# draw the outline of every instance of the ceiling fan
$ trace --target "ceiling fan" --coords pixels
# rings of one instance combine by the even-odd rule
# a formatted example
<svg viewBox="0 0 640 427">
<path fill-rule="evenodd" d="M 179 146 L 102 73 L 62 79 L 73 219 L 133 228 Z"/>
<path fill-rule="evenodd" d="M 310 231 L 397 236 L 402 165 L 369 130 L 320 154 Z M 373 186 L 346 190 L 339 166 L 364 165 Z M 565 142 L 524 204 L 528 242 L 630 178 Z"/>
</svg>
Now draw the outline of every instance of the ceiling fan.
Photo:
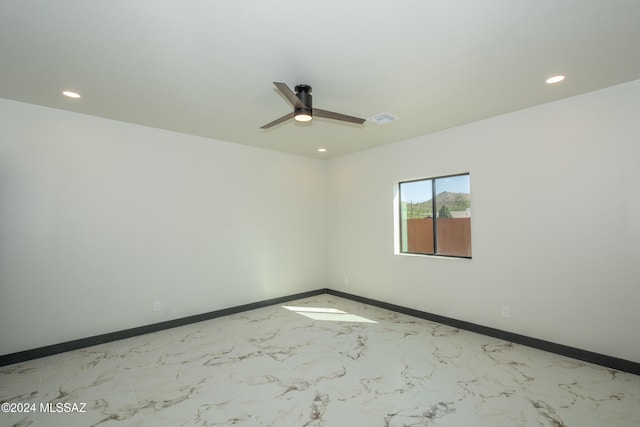
<svg viewBox="0 0 640 427">
<path fill-rule="evenodd" d="M 261 127 L 260 129 L 268 129 L 289 119 L 293 118 L 298 121 L 305 122 L 312 120 L 313 116 L 326 118 L 359 124 L 363 124 L 366 120 L 364 119 L 312 107 L 312 97 L 311 93 L 312 89 L 309 85 L 302 84 L 295 86 L 295 94 L 285 83 L 273 82 L 277 89 L 284 95 L 294 108 L 294 111 L 271 122 Z"/>
</svg>

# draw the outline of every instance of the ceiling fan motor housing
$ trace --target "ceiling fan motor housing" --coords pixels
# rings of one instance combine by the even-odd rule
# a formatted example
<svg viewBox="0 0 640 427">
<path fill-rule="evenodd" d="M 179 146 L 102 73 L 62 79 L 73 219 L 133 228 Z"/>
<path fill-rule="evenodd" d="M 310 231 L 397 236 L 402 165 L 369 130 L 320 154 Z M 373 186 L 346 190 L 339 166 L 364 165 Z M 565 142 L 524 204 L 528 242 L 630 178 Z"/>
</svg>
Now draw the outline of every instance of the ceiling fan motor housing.
<svg viewBox="0 0 640 427">
<path fill-rule="evenodd" d="M 296 114 L 302 113 L 311 115 L 312 111 L 312 97 L 311 92 L 312 88 L 308 85 L 303 84 L 295 86 L 296 97 L 297 96 L 305 107 L 297 107 L 294 109 Z"/>
</svg>

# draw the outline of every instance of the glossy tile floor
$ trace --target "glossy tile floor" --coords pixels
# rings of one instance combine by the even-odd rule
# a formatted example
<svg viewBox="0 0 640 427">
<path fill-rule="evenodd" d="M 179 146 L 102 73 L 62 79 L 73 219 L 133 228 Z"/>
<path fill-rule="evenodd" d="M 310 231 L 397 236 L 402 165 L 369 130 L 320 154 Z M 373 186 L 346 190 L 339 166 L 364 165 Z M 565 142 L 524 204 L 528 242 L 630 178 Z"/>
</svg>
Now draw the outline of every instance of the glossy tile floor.
<svg viewBox="0 0 640 427">
<path fill-rule="evenodd" d="M 323 295 L 287 303 L 288 309 L 279 305 L 0 368 L 0 402 L 35 404 L 37 413 L 0 413 L 0 426 L 149 426 L 284 426 L 379 427 L 422 426 L 476 427 L 485 426 L 592 426 L 597 427 L 640 426 L 640 404 L 639 377 L 384 310 L 329 295 Z M 63 412 L 43 412 L 41 406 L 49 407 Z"/>
</svg>

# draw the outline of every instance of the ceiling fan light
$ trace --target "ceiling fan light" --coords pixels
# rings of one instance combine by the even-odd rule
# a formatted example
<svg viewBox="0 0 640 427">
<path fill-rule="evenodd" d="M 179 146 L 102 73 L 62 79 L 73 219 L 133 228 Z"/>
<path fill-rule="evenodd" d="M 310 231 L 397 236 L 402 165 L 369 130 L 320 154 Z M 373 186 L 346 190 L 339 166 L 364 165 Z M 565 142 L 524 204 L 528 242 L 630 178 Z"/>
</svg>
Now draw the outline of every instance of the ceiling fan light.
<svg viewBox="0 0 640 427">
<path fill-rule="evenodd" d="M 303 122 L 307 122 L 312 120 L 312 115 L 304 112 L 300 112 L 302 113 L 297 113 L 294 117 L 295 120 L 298 121 Z"/>
</svg>

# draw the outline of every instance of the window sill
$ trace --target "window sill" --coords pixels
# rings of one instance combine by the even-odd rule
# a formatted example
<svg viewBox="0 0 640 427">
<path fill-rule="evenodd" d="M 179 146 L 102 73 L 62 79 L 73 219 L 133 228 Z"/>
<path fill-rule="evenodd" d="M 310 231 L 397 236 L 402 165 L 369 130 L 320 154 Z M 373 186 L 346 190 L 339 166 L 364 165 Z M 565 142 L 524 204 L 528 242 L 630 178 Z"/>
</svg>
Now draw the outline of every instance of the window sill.
<svg viewBox="0 0 640 427">
<path fill-rule="evenodd" d="M 425 254 L 415 253 L 395 252 L 394 255 L 410 257 L 427 258 L 447 259 L 450 260 L 471 260 L 473 257 L 454 256 L 446 255 L 439 255 Z"/>
</svg>

